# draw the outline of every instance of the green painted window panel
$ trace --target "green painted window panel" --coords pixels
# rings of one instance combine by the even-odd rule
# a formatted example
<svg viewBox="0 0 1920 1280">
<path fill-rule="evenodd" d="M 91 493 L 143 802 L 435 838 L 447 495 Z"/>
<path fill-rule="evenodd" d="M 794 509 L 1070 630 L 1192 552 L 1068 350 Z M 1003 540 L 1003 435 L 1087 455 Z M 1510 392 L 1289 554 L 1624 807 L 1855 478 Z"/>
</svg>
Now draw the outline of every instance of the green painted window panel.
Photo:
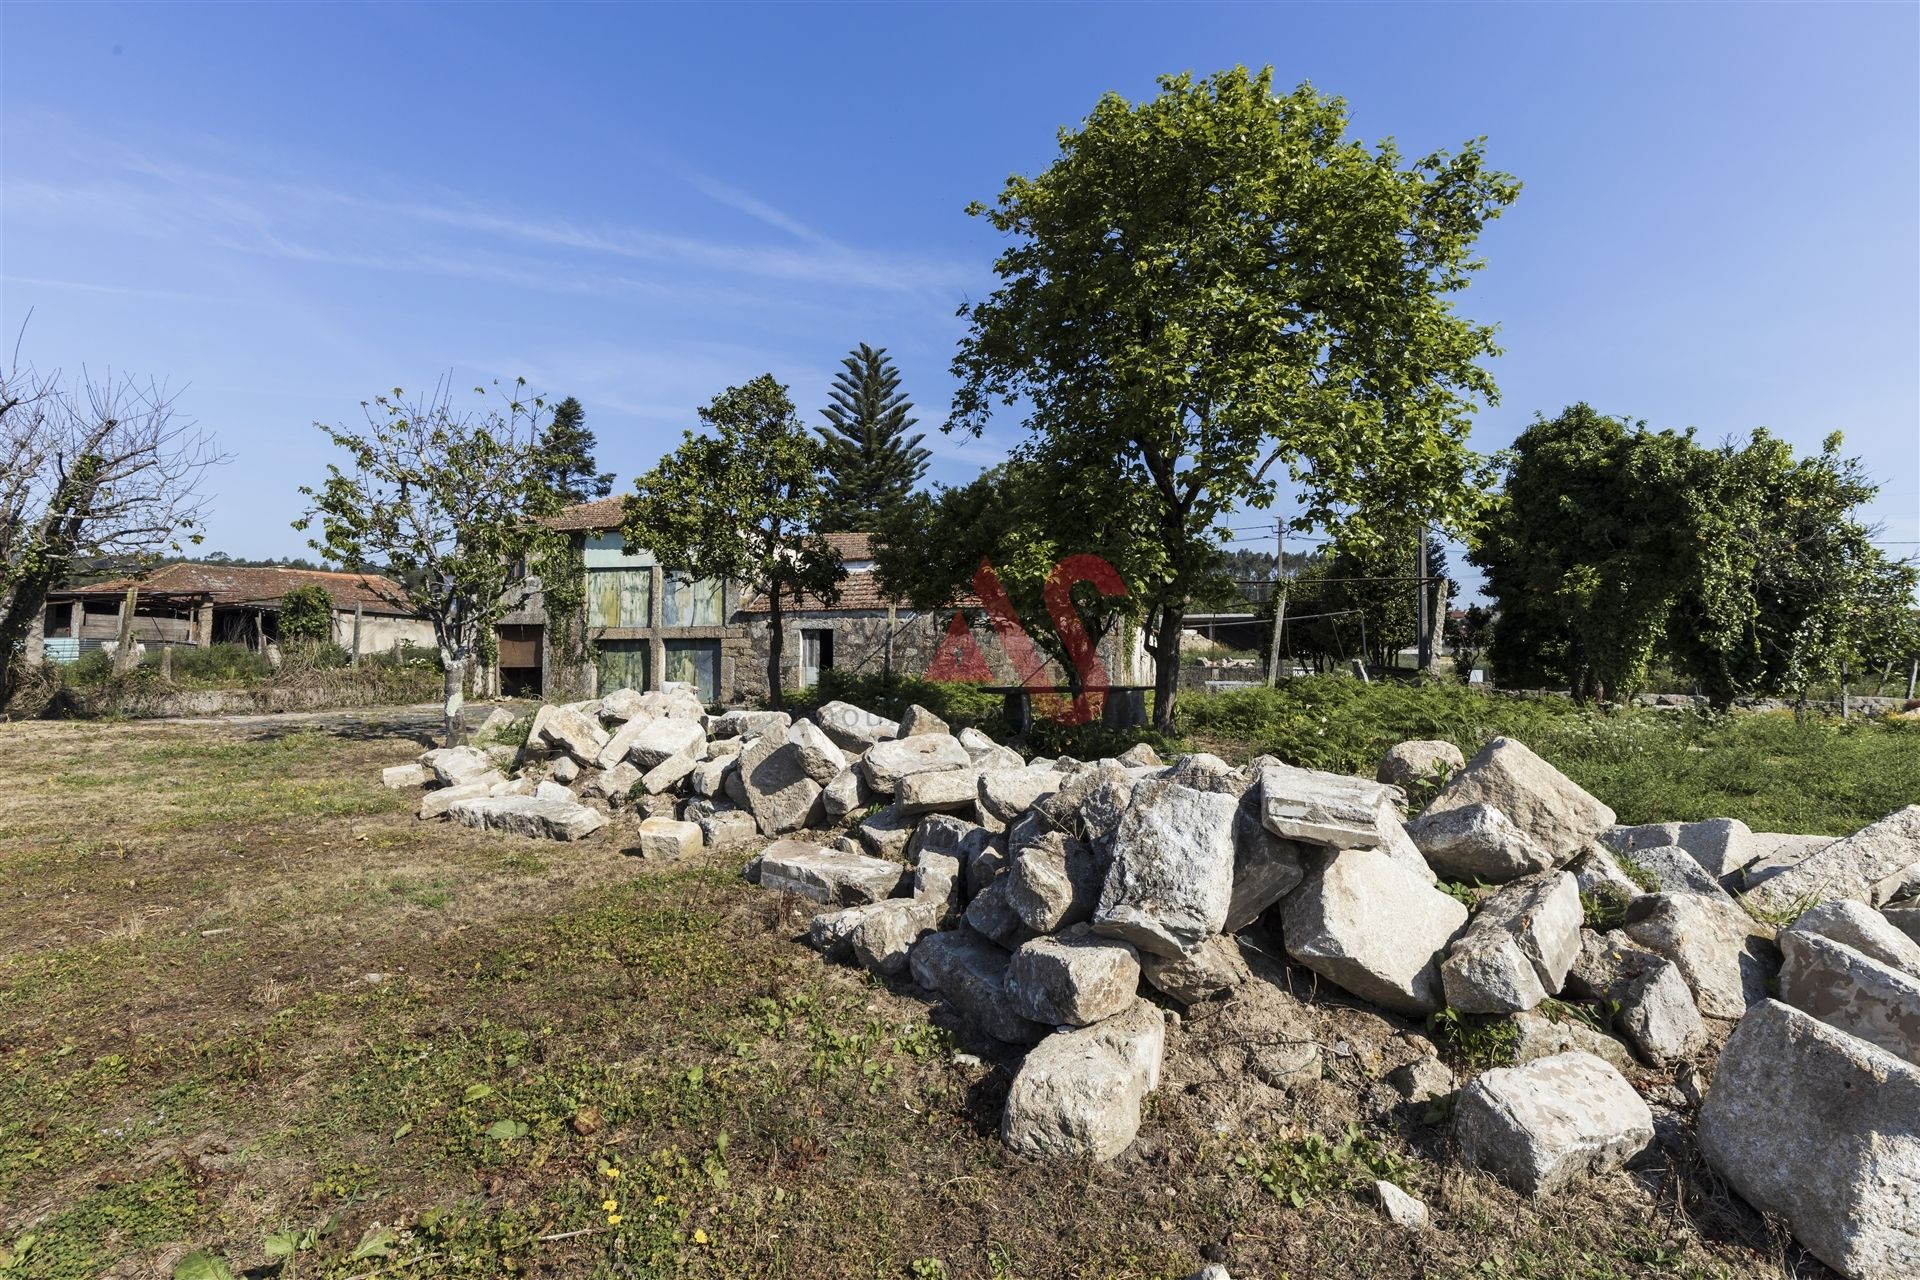
<svg viewBox="0 0 1920 1280">
<path fill-rule="evenodd" d="M 665 680 L 689 683 L 695 686 L 702 701 L 711 704 L 718 701 L 720 655 L 720 643 L 716 640 L 670 640 L 665 642 Z"/>
<path fill-rule="evenodd" d="M 692 580 L 683 574 L 667 574 L 663 581 L 662 622 L 663 627 L 716 626 L 723 622 L 722 612 L 723 592 L 721 579 Z"/>
<path fill-rule="evenodd" d="M 646 568 L 594 568 L 588 570 L 588 625 L 593 628 L 644 627 L 651 625 L 651 570 Z"/>
<path fill-rule="evenodd" d="M 596 663 L 598 678 L 597 696 L 603 696 L 621 688 L 644 691 L 650 688 L 649 673 L 651 643 L 644 640 L 615 640 L 602 642 L 596 646 Z"/>
</svg>

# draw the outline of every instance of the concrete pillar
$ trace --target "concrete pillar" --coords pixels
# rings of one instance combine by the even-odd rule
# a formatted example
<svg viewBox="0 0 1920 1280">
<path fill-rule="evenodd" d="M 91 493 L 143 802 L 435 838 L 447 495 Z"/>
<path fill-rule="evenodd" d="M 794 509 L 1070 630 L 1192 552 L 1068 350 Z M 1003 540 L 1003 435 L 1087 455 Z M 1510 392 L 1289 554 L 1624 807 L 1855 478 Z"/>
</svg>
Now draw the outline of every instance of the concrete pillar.
<svg viewBox="0 0 1920 1280">
<path fill-rule="evenodd" d="M 195 612 L 193 642 L 198 646 L 203 648 L 211 645 L 214 640 L 214 606 L 209 602 L 198 607 Z"/>
</svg>

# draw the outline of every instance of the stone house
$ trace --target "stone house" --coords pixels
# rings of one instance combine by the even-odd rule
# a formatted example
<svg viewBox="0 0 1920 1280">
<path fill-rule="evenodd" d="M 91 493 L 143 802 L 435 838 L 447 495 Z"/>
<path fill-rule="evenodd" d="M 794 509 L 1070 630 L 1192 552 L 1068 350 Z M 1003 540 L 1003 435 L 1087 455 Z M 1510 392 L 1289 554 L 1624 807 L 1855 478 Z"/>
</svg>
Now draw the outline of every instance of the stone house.
<svg viewBox="0 0 1920 1280">
<path fill-rule="evenodd" d="M 644 548 L 628 552 L 618 531 L 624 499 L 616 497 L 570 506 L 552 523 L 572 535 L 586 574 L 584 627 L 559 626 L 548 616 L 538 582 L 530 580 L 526 601 L 498 622 L 499 690 L 507 694 L 592 694 L 621 687 L 657 688 L 666 680 L 691 682 L 708 703 L 741 703 L 765 697 L 771 628 L 768 600 L 731 582 L 693 579 L 662 564 Z M 925 676 L 957 611 L 997 684 L 1018 683 L 996 631 L 980 614 L 979 601 L 965 598 L 948 609 L 924 613 L 885 598 L 875 575 L 870 534 L 828 534 L 846 569 L 837 602 L 806 597 L 784 609 L 783 688 L 810 687 L 824 670 Z M 1114 681 L 1130 680 L 1139 662 L 1111 639 L 1101 647 Z M 569 634 L 584 634 L 586 651 L 564 654 Z"/>
<path fill-rule="evenodd" d="M 318 584 L 333 601 L 332 641 L 351 651 L 370 654 L 406 643 L 433 648 L 432 624 L 414 613 L 398 583 L 379 575 L 261 566 L 174 562 L 141 576 L 49 592 L 40 624 L 29 637 L 28 661 L 71 662 L 90 649 L 116 647 L 130 590 L 133 597 L 132 640 L 141 646 L 201 647 L 217 643 L 238 643 L 257 650 L 278 640 L 281 600 L 295 588 Z"/>
</svg>

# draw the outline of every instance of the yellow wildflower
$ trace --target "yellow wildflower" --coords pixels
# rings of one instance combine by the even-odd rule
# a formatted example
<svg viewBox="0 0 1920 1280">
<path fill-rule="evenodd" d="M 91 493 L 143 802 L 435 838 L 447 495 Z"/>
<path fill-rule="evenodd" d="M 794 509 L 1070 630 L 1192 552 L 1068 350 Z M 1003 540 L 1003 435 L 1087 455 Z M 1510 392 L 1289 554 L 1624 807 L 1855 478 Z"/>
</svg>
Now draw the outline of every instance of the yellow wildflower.
<svg viewBox="0 0 1920 1280">
<path fill-rule="evenodd" d="M 611 1179 L 618 1179 L 621 1175 L 621 1170 L 618 1167 L 606 1169 L 606 1176 Z"/>
<path fill-rule="evenodd" d="M 693 1240 L 696 1245 L 706 1245 L 709 1241 L 707 1234 L 703 1229 L 696 1229 L 693 1235 Z"/>
<path fill-rule="evenodd" d="M 610 1213 L 607 1218 L 608 1225 L 613 1226 L 619 1226 L 622 1220 L 621 1215 L 617 1213 Z"/>
<path fill-rule="evenodd" d="M 616 1200 L 610 1198 L 602 1202 L 603 1211 L 610 1212 L 616 1212 L 619 1206 Z"/>
</svg>

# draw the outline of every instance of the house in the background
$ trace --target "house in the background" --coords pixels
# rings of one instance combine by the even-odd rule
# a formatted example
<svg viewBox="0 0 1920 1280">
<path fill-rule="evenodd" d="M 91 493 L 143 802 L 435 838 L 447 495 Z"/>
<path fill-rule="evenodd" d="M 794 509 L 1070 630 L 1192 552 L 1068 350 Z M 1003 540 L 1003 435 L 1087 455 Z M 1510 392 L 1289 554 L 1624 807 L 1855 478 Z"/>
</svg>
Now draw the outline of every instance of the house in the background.
<svg viewBox="0 0 1920 1280">
<path fill-rule="evenodd" d="M 317 585 L 333 600 L 332 641 L 353 652 L 372 653 L 409 643 L 431 648 L 435 642 L 431 623 L 415 614 L 398 583 L 379 575 L 273 567 L 250 567 L 197 563 L 173 563 L 141 576 L 49 592 L 38 636 L 46 661 L 71 662 L 88 650 L 117 645 L 130 592 L 133 605 L 131 636 L 135 645 L 194 647 L 230 642 L 258 650 L 278 641 L 280 603 L 295 588 Z"/>
<path fill-rule="evenodd" d="M 555 625 L 536 581 L 522 607 L 502 618 L 497 629 L 501 693 L 590 695 L 622 687 L 653 689 L 670 680 L 692 683 L 708 703 L 751 701 L 765 696 L 771 628 L 768 600 L 729 581 L 690 579 L 638 547 L 629 553 L 619 532 L 624 500 L 616 497 L 570 506 L 552 523 L 573 536 L 585 573 L 584 626 Z M 951 608 L 925 613 L 884 597 L 876 577 L 870 534 L 827 534 L 846 570 L 836 602 L 807 597 L 784 607 L 783 688 L 810 687 L 828 670 L 925 676 L 958 611 L 994 683 L 1019 683 L 996 631 L 979 614 L 979 601 L 961 600 Z M 1130 680 L 1138 659 L 1111 638 L 1101 646 L 1112 680 Z M 569 645 L 568 636 L 581 637 L 586 643 Z M 1044 677 L 1064 684 L 1059 672 Z"/>
</svg>

